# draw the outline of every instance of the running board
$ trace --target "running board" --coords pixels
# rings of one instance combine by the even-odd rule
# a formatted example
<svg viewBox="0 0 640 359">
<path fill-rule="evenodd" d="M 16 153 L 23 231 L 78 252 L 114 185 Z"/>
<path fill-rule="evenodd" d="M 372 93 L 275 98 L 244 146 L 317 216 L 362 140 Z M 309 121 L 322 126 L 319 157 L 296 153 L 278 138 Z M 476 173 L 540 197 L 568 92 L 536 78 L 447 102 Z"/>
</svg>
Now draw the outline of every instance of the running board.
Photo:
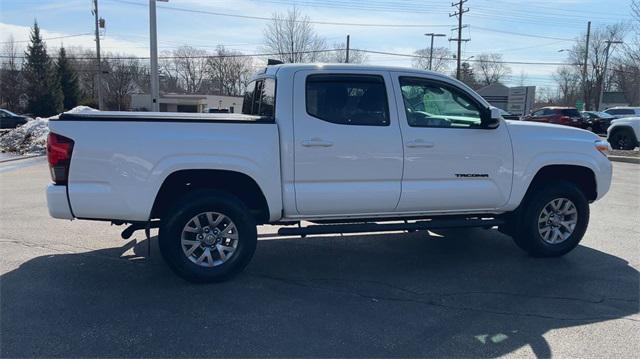
<svg viewBox="0 0 640 359">
<path fill-rule="evenodd" d="M 410 223 L 364 223 L 342 224 L 316 225 L 311 225 L 304 227 L 283 227 L 278 230 L 278 234 L 283 236 L 298 235 L 303 236 L 321 234 L 346 233 L 381 232 L 405 230 L 411 231 L 434 229 L 472 227 L 491 227 L 504 224 L 504 220 L 496 218 L 480 219 L 476 218 L 472 219 L 434 219 L 426 221 L 418 221 Z"/>
</svg>

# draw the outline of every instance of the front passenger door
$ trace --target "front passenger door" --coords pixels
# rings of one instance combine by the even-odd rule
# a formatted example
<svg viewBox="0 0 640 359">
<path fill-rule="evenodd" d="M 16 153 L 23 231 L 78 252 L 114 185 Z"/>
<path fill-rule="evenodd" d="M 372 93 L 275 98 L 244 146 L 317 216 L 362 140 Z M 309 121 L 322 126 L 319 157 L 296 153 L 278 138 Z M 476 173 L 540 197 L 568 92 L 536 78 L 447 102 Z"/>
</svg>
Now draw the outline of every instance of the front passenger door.
<svg viewBox="0 0 640 359">
<path fill-rule="evenodd" d="M 394 80 L 397 87 L 396 93 L 401 94 L 404 107 L 399 114 L 404 144 L 404 167 L 401 198 L 397 210 L 401 212 L 426 212 L 485 211 L 501 207 L 508 201 L 511 189 L 513 161 L 511 143 L 506 123 L 502 120 L 497 128 L 484 127 L 481 119 L 487 109 L 485 105 L 457 85 L 441 80 L 399 74 Z"/>
</svg>

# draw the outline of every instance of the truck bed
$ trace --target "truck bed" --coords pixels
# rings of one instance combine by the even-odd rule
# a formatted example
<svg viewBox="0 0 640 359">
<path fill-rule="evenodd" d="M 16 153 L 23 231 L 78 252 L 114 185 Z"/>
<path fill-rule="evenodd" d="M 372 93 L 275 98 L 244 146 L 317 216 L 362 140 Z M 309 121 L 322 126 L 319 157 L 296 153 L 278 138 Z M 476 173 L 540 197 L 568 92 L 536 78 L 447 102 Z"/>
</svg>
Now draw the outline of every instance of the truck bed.
<svg viewBox="0 0 640 359">
<path fill-rule="evenodd" d="M 171 174 L 180 170 L 211 169 L 241 172 L 251 177 L 260 184 L 274 219 L 279 215 L 282 207 L 281 195 L 279 138 L 277 124 L 270 118 L 233 114 L 163 113 L 129 112 L 102 112 L 92 111 L 72 114 L 63 114 L 48 124 L 52 132 L 71 138 L 74 142 L 67 189 L 69 202 L 73 216 L 77 218 L 137 221 L 148 220 L 157 193 L 163 182 Z"/>
</svg>

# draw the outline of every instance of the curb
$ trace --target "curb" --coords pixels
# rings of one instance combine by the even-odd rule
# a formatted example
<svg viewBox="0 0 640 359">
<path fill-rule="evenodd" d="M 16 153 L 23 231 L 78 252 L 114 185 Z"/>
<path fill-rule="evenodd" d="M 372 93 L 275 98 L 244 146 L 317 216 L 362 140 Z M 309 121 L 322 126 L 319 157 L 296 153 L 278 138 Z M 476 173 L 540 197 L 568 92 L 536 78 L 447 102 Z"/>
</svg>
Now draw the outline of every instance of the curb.
<svg viewBox="0 0 640 359">
<path fill-rule="evenodd" d="M 640 164 L 640 157 L 619 156 L 608 156 L 608 159 L 613 162 L 622 162 L 629 163 Z"/>
<path fill-rule="evenodd" d="M 32 155 L 22 156 L 6 159 L 2 160 L 0 160 L 0 163 L 4 163 L 9 162 L 21 160 L 38 157 L 45 156 L 44 154 L 36 154 Z"/>
</svg>

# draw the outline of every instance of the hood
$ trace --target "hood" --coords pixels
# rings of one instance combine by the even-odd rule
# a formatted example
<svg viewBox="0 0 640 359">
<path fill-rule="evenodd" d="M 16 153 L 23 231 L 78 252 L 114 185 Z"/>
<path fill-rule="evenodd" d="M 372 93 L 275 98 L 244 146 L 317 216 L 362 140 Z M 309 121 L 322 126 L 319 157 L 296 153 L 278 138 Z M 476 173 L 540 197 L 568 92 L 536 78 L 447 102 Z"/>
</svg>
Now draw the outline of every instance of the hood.
<svg viewBox="0 0 640 359">
<path fill-rule="evenodd" d="M 633 123 L 638 122 L 640 121 L 640 117 L 625 117 L 623 118 L 616 119 L 612 121 L 611 120 L 611 124 Z"/>
<path fill-rule="evenodd" d="M 505 120 L 508 126 L 510 133 L 514 136 L 523 139 L 528 138 L 564 140 L 573 141 L 587 141 L 591 142 L 602 139 L 599 136 L 589 131 L 573 127 L 561 125 L 528 121 L 519 121 Z"/>
</svg>

